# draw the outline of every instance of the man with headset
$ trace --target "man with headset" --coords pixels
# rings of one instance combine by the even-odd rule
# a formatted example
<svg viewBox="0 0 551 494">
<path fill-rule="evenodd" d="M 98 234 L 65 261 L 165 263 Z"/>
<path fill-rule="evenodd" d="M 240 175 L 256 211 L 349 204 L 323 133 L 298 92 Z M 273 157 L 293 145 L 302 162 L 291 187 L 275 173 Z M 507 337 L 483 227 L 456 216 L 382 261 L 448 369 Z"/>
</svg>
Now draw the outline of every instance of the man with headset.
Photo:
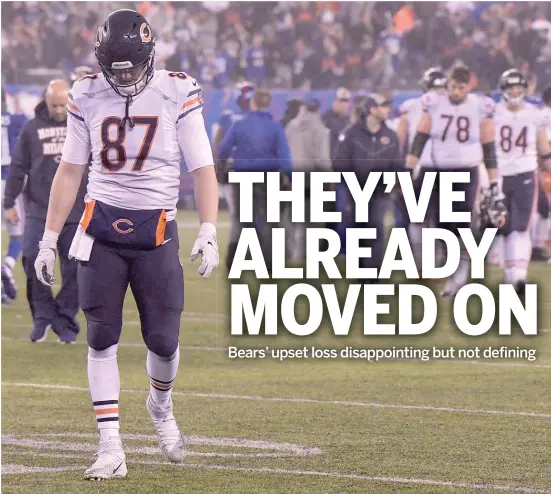
<svg viewBox="0 0 551 494">
<path fill-rule="evenodd" d="M 379 92 L 367 97 L 362 103 L 359 113 L 359 118 L 357 122 L 347 128 L 339 137 L 339 141 L 333 157 L 333 167 L 335 171 L 355 173 L 359 183 L 362 188 L 371 172 L 398 171 L 403 169 L 403 159 L 398 138 L 395 132 L 384 123 L 392 110 L 392 100 Z M 369 221 L 365 223 L 359 223 L 352 217 L 351 227 L 358 228 L 375 228 L 377 232 L 376 239 L 360 241 L 360 247 L 371 247 L 371 257 L 360 260 L 360 268 L 378 268 L 382 262 L 384 243 L 384 217 L 389 206 L 389 195 L 384 192 L 385 187 L 381 180 L 377 186 L 369 203 Z M 350 214 L 354 215 L 354 204 L 349 194 L 348 199 L 345 203 L 345 210 L 350 210 Z M 374 283 L 376 280 L 362 280 L 366 283 Z"/>
</svg>

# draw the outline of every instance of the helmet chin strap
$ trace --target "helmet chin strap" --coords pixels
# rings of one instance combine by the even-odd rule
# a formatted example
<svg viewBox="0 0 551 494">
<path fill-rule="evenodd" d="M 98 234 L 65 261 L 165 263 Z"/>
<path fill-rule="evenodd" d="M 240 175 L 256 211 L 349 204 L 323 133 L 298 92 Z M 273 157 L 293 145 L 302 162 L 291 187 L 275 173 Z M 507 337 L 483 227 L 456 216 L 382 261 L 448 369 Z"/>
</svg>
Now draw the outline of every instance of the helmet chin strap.
<svg viewBox="0 0 551 494">
<path fill-rule="evenodd" d="M 132 101 L 132 97 L 130 94 L 126 96 L 125 115 L 123 119 L 121 121 L 119 125 L 119 128 L 124 128 L 125 124 L 128 119 L 130 126 L 130 128 L 134 128 L 135 124 L 133 118 L 129 116 L 129 108 Z"/>
<path fill-rule="evenodd" d="M 149 69 L 146 67 L 139 80 L 134 84 L 127 86 L 117 86 L 116 91 L 122 96 L 126 98 L 125 115 L 118 126 L 122 129 L 125 125 L 128 120 L 131 129 L 135 127 L 135 123 L 133 119 L 129 114 L 129 108 L 132 103 L 133 97 L 137 96 L 143 89 L 148 83 L 151 78 L 149 75 L 150 73 Z"/>
<path fill-rule="evenodd" d="M 147 77 L 142 77 L 137 83 L 130 86 L 118 88 L 120 94 L 126 97 L 125 115 L 120 124 L 120 128 L 124 127 L 127 121 L 129 122 L 130 128 L 135 128 L 135 123 L 133 119 L 129 114 L 129 108 L 132 103 L 133 96 L 139 93 L 139 92 L 147 83 Z"/>
</svg>

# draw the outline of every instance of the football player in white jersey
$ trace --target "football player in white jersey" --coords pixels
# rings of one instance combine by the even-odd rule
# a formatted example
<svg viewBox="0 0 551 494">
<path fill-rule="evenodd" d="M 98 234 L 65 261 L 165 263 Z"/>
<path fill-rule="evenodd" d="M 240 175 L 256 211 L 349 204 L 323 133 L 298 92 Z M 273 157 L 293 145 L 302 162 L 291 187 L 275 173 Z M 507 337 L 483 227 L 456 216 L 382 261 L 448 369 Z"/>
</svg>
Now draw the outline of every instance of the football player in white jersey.
<svg viewBox="0 0 551 494">
<path fill-rule="evenodd" d="M 146 366 L 150 379 L 150 389 L 146 404 L 158 436 L 160 448 L 171 462 L 181 462 L 185 453 L 185 439 L 174 419 L 171 394 L 179 363 L 179 331 L 184 299 L 183 273 L 178 254 L 178 228 L 175 220 L 180 180 L 181 154 L 193 176 L 200 223 L 199 234 L 191 253 L 191 260 L 202 256 L 199 272 L 205 279 L 219 263 L 215 224 L 218 207 L 218 190 L 212 153 L 203 118 L 201 89 L 191 75 L 154 70 L 154 35 L 146 18 L 131 10 L 118 10 L 109 15 L 96 34 L 95 51 L 102 73 L 86 76 L 74 84 L 69 97 L 67 135 L 60 164 L 52 186 L 45 231 L 35 268 L 41 283 L 52 285 L 57 237 L 73 204 L 90 152 L 92 156 L 85 211 L 69 254 L 77 260 L 80 303 L 87 321 L 89 387 L 100 436 L 96 461 L 85 473 L 85 479 L 109 479 L 126 477 L 127 469 L 119 429 L 119 402 L 120 382 L 117 361 L 117 347 L 121 331 L 123 300 L 130 284 L 139 311 L 143 338 L 148 349 Z"/>
<path fill-rule="evenodd" d="M 547 120 L 540 110 L 525 101 L 528 84 L 522 73 L 516 69 L 509 69 L 500 76 L 499 87 L 502 93 L 502 99 L 497 106 L 494 119 L 496 128 L 496 146 L 499 170 L 503 180 L 502 189 L 505 196 L 508 210 L 507 222 L 501 232 L 504 236 L 505 282 L 514 285 L 517 292 L 523 293 L 526 282 L 528 264 L 531 258 L 532 246 L 530 231 L 530 223 L 535 212 L 538 199 L 538 155 L 545 166 L 551 164 L 551 151 L 546 133 Z"/>
<path fill-rule="evenodd" d="M 400 119 L 397 130 L 397 134 L 400 141 L 400 145 L 402 149 L 407 145 L 407 152 L 411 151 L 412 142 L 416 132 L 417 127 L 423 113 L 422 96 L 407 100 L 400 106 Z M 422 80 L 423 88 L 425 93 L 432 92 L 443 95 L 446 91 L 447 79 L 446 74 L 437 68 L 429 68 L 423 75 Z M 420 268 L 421 246 L 421 241 L 423 224 L 415 223 L 410 223 L 408 232 L 415 259 Z M 432 159 L 431 144 L 430 139 L 427 143 L 419 160 L 420 173 L 419 176 L 422 180 L 422 174 L 427 171 L 435 171 Z M 426 218 L 426 224 L 431 223 L 434 218 Z"/>
<path fill-rule="evenodd" d="M 439 171 L 470 172 L 470 181 L 455 188 L 465 193 L 465 201 L 454 203 L 454 210 L 474 213 L 479 187 L 479 165 L 483 161 L 489 173 L 492 198 L 490 212 L 496 227 L 502 227 L 505 221 L 506 209 L 500 187 L 494 140 L 495 131 L 492 119 L 495 106 L 494 102 L 489 98 L 470 93 L 472 77 L 470 69 L 459 65 L 450 72 L 446 94 L 426 93 L 422 98 L 423 114 L 417 127 L 411 150 L 407 157 L 406 164 L 417 175 L 419 168 L 419 161 L 428 140 L 432 139 L 432 157 L 435 168 Z M 442 296 L 454 296 L 460 288 L 468 281 L 470 262 L 466 249 L 462 249 L 462 254 L 459 267 L 452 277 L 448 279 L 442 292 Z M 471 227 L 469 223 L 442 224 L 438 227 L 446 228 L 458 234 L 458 229 Z M 438 209 L 438 178 L 431 198 L 431 209 Z"/>
</svg>

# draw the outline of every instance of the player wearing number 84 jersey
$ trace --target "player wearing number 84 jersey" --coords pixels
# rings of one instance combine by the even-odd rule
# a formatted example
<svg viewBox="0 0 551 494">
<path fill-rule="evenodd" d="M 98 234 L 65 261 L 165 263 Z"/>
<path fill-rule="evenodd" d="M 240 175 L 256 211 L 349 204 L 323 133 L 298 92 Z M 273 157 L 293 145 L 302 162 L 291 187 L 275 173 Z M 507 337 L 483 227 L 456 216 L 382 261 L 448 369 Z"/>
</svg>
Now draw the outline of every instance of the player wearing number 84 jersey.
<svg viewBox="0 0 551 494">
<path fill-rule="evenodd" d="M 180 179 L 180 164 L 182 155 L 193 176 L 200 223 L 199 235 L 192 249 L 192 261 L 201 254 L 199 273 L 206 278 L 219 263 L 215 224 L 218 206 L 218 193 L 212 153 L 202 115 L 203 101 L 199 84 L 187 74 L 154 70 L 154 38 L 151 27 L 144 17 L 132 10 L 120 10 L 110 14 L 97 31 L 95 54 L 103 73 L 85 76 L 74 84 L 68 103 L 68 128 L 62 158 L 52 186 L 45 232 L 35 266 L 37 277 L 45 284 L 52 285 L 58 234 L 74 201 L 83 170 L 91 152 L 92 160 L 86 198 L 86 208 L 69 254 L 77 260 L 80 304 L 86 316 L 88 347 L 88 373 L 91 397 L 100 435 L 99 449 L 96 460 L 85 472 L 85 479 L 125 478 L 127 471 L 124 452 L 119 433 L 119 404 L 120 381 L 117 360 L 117 349 L 122 327 L 122 309 L 128 285 L 132 290 L 140 316 L 142 335 L 148 349 L 146 367 L 151 380 L 147 406 L 163 452 L 170 461 L 181 462 L 185 452 L 185 438 L 177 426 L 173 412 L 171 393 L 179 363 L 179 331 L 184 299 L 183 274 L 179 258 L 178 228 L 175 221 Z"/>
<path fill-rule="evenodd" d="M 540 110 L 525 101 L 527 82 L 522 73 L 514 68 L 502 73 L 499 86 L 502 93 L 502 99 L 496 108 L 495 119 L 498 166 L 503 179 L 503 191 L 505 195 L 508 211 L 507 222 L 501 232 L 504 236 L 505 281 L 514 285 L 518 292 L 522 292 L 526 283 L 527 267 L 530 260 L 532 248 L 530 230 L 530 224 L 536 208 L 538 196 L 538 156 L 549 165 L 551 161 L 550 147 L 546 134 L 546 129 L 549 124 L 548 119 Z"/>
</svg>

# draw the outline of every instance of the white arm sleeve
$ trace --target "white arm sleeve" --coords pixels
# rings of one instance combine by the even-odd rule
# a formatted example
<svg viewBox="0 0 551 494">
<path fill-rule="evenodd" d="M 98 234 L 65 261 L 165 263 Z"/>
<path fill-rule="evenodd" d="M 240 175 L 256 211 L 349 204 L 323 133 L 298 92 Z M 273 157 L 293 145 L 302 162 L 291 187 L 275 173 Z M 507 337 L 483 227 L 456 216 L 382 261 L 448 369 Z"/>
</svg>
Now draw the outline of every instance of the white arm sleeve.
<svg viewBox="0 0 551 494">
<path fill-rule="evenodd" d="M 67 133 L 62 155 L 61 159 L 68 163 L 79 165 L 87 165 L 91 149 L 90 137 L 88 129 L 82 117 L 73 112 L 69 111 L 67 118 Z"/>
<path fill-rule="evenodd" d="M 496 105 L 494 101 L 490 98 L 485 96 L 478 96 L 478 103 L 479 117 L 481 121 L 485 118 L 493 118 L 496 109 Z"/>
<path fill-rule="evenodd" d="M 206 131 L 204 119 L 201 110 L 190 113 L 186 118 L 182 118 L 177 124 L 177 133 L 178 143 L 186 164 L 188 171 L 192 171 L 199 168 L 207 166 L 213 166 L 214 162 L 211 145 Z"/>
</svg>

